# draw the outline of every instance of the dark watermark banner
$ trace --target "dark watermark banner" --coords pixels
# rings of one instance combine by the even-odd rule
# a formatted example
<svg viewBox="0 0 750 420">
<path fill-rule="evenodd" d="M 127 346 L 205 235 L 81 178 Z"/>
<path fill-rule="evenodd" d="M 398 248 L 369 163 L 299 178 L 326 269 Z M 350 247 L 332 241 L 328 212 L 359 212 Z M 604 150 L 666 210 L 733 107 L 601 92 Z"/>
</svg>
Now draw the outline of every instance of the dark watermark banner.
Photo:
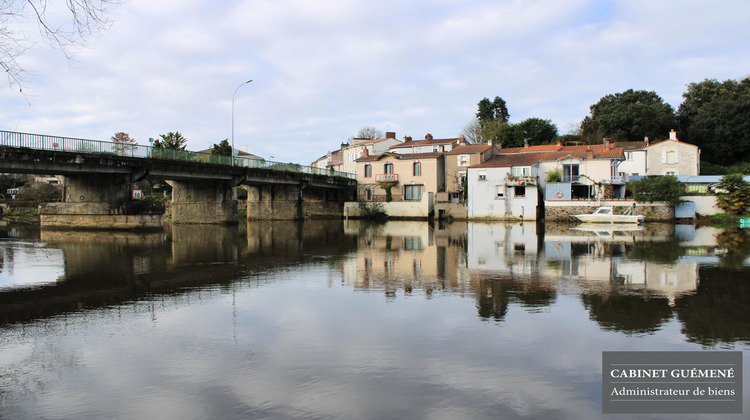
<svg viewBox="0 0 750 420">
<path fill-rule="evenodd" d="M 712 413 L 725 414 L 742 413 L 742 351 L 652 352 L 632 352 L 604 351 L 602 355 L 602 413 L 680 413 L 684 414 L 697 413 Z"/>
</svg>

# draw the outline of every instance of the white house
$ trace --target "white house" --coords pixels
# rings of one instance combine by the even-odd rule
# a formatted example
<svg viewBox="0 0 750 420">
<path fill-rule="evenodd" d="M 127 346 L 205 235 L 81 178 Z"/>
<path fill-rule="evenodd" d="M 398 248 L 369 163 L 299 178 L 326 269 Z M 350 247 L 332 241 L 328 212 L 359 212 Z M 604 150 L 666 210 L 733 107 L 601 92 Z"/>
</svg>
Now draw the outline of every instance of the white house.
<svg viewBox="0 0 750 420">
<path fill-rule="evenodd" d="M 501 220 L 537 220 L 537 207 L 541 204 L 540 200 L 538 172 L 538 161 L 545 157 L 548 153 L 525 153 L 495 156 L 483 163 L 475 165 L 469 167 L 467 176 L 468 194 L 468 218 L 473 219 L 479 218 Z"/>
</svg>

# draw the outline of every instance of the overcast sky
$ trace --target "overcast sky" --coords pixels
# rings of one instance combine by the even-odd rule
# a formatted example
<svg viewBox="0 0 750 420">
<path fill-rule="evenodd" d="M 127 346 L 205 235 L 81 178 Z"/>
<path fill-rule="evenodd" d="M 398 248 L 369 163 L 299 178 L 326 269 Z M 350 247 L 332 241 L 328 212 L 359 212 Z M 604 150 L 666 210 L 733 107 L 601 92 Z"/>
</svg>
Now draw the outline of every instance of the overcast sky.
<svg viewBox="0 0 750 420">
<path fill-rule="evenodd" d="M 630 89 L 653 90 L 676 109 L 687 84 L 707 79 L 741 79 L 750 75 L 750 0 L 520 0 L 516 1 L 452 0 L 356 0 L 326 1 L 302 0 L 127 0 L 111 12 L 112 26 L 75 52 L 75 62 L 68 62 L 62 54 L 40 42 L 20 60 L 28 71 L 25 97 L 6 85 L 0 91 L 1 129 L 108 141 L 115 132 L 126 131 L 141 144 L 168 131 L 180 131 L 188 140 L 189 150 L 201 150 L 232 136 L 232 93 L 247 79 L 255 80 L 237 91 L 234 116 L 235 146 L 247 145 L 250 152 L 272 160 L 308 164 L 367 126 L 418 139 L 430 132 L 436 138 L 456 137 L 473 118 L 478 100 L 500 96 L 507 102 L 512 123 L 535 117 L 553 120 L 563 135 L 588 114 L 589 107 L 605 95 Z"/>
</svg>

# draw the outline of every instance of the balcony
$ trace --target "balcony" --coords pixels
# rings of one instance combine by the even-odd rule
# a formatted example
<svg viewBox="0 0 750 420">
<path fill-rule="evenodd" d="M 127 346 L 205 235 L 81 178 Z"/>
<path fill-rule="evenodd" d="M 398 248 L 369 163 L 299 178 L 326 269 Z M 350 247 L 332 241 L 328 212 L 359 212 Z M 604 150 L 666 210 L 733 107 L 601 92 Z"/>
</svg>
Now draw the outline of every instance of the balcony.
<svg viewBox="0 0 750 420">
<path fill-rule="evenodd" d="M 375 176 L 375 181 L 379 183 L 385 183 L 398 182 L 398 174 L 379 174 Z"/>
<path fill-rule="evenodd" d="M 537 176 L 517 176 L 507 175 L 506 180 L 506 186 L 516 186 L 533 185 L 537 185 Z"/>
<path fill-rule="evenodd" d="M 580 176 L 578 175 L 563 175 L 562 182 L 571 183 L 576 183 L 580 182 Z"/>
</svg>

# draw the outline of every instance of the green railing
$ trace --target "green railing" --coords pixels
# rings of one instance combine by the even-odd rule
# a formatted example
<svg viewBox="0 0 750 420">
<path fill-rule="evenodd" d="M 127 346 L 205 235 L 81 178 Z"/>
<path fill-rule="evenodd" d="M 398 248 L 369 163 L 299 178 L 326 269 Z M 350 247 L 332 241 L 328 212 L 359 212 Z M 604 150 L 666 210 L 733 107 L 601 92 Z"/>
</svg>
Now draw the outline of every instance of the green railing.
<svg viewBox="0 0 750 420">
<path fill-rule="evenodd" d="M 218 165 L 252 168 L 264 168 L 278 171 L 295 172 L 328 176 L 335 176 L 355 179 L 356 175 L 348 172 L 332 171 L 298 164 L 267 161 L 262 159 L 252 159 L 241 157 L 222 156 L 183 150 L 163 149 L 134 144 L 126 144 L 74 138 L 6 131 L 0 130 L 0 146 L 41 150 L 93 154 L 105 154 L 139 158 L 146 158 L 164 160 L 202 163 Z"/>
</svg>

